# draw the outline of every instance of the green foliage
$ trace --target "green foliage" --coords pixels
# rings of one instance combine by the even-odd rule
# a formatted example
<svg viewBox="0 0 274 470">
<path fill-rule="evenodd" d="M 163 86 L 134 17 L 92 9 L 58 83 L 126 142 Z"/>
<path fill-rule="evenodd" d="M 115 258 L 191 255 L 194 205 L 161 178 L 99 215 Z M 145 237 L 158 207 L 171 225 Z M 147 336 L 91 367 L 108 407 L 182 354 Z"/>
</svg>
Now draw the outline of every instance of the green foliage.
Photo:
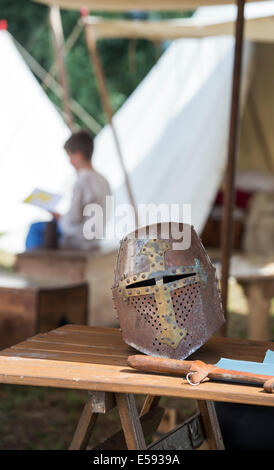
<svg viewBox="0 0 274 470">
<path fill-rule="evenodd" d="M 146 75 L 154 64 L 162 50 L 161 44 L 154 44 L 148 41 L 137 41 L 133 43 L 128 40 L 106 40 L 99 42 L 99 50 L 106 76 L 111 102 L 114 112 L 118 109 Z M 50 70 L 54 61 L 48 17 L 48 7 L 28 0 L 0 0 L 0 18 L 8 20 L 8 30 L 46 70 Z M 99 123 L 104 124 L 106 120 L 99 98 L 97 86 L 87 48 L 83 30 L 76 43 L 67 56 L 66 62 L 71 96 L 83 106 Z M 79 18 L 79 12 L 65 10 L 61 12 L 65 39 L 69 37 Z M 182 13 L 157 13 L 145 15 L 153 18 L 182 17 Z M 62 104 L 52 91 L 47 90 L 48 96 L 61 109 Z M 122 14 L 98 13 L 99 16 L 110 17 L 127 17 L 130 15 Z M 131 47 L 135 52 L 128 54 Z M 190 12 L 184 15 L 189 16 Z"/>
</svg>

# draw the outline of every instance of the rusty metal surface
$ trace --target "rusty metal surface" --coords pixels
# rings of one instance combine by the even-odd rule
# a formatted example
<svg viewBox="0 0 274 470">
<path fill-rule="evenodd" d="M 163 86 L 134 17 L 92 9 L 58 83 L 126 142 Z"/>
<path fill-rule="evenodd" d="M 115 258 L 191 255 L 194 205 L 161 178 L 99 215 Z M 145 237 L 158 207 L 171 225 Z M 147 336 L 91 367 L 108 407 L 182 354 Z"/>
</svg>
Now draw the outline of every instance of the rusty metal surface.
<svg viewBox="0 0 274 470">
<path fill-rule="evenodd" d="M 196 414 L 161 438 L 157 441 L 152 443 L 148 448 L 150 450 L 193 450 L 201 446 L 205 439 L 200 414 L 196 412 Z"/>
<path fill-rule="evenodd" d="M 204 344 L 223 323 L 224 319 L 215 271 L 195 231 L 191 227 L 191 246 L 185 250 L 173 250 L 173 242 L 179 242 L 173 239 L 171 234 L 169 239 L 161 239 L 161 224 L 155 224 L 150 231 L 150 237 L 145 238 L 144 231 L 141 238 L 135 238 L 135 233 L 130 234 L 122 240 L 117 259 L 114 283 L 112 288 L 114 303 L 117 310 L 124 340 L 128 344 L 145 353 L 158 356 L 183 359 L 187 357 Z M 181 224 L 170 223 L 169 234 L 176 232 L 171 229 L 174 224 L 182 231 Z"/>
</svg>

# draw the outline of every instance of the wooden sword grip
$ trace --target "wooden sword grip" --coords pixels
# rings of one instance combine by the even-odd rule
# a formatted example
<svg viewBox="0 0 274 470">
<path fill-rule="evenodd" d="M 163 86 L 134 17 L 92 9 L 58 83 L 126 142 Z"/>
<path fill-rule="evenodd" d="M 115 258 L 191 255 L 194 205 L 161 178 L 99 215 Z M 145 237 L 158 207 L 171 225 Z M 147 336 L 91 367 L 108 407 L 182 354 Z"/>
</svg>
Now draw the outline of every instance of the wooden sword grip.
<svg viewBox="0 0 274 470">
<path fill-rule="evenodd" d="M 192 361 L 177 360 L 143 355 L 134 355 L 128 357 L 128 364 L 135 369 L 145 372 L 152 372 L 166 374 L 171 374 L 181 376 L 191 373 L 191 383 L 194 385 L 208 379 L 229 380 L 235 382 L 242 382 L 263 385 L 266 392 L 273 393 L 274 389 L 274 377 L 252 373 L 221 369 L 214 365 L 208 364 L 198 360 Z"/>
<path fill-rule="evenodd" d="M 151 356 L 141 355 L 134 355 L 128 357 L 128 364 L 133 368 L 142 371 L 147 372 L 151 372 L 171 374 L 182 376 L 190 372 L 191 367 L 195 362 L 195 365 L 200 365 L 202 369 L 207 369 L 208 366 L 201 361 L 188 361 L 172 359 L 163 358 Z"/>
</svg>

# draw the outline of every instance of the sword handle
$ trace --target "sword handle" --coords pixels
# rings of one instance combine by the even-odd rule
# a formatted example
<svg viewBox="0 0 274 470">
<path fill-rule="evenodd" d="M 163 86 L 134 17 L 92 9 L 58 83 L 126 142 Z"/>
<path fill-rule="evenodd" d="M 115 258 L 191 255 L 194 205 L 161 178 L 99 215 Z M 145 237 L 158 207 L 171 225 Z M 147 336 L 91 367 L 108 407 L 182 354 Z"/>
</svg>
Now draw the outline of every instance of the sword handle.
<svg viewBox="0 0 274 470">
<path fill-rule="evenodd" d="M 266 392 L 273 393 L 274 389 L 274 377 L 252 373 L 251 373 L 221 369 L 213 365 L 205 363 L 199 360 L 191 361 L 177 360 L 173 359 L 142 355 L 134 355 L 128 357 L 128 364 L 135 369 L 145 372 L 153 372 L 158 373 L 178 375 L 178 376 L 187 375 L 188 382 L 192 385 L 197 385 L 201 382 L 208 379 L 229 380 L 235 382 L 242 382 L 263 385 Z"/>
<path fill-rule="evenodd" d="M 134 355 L 128 357 L 128 364 L 133 368 L 141 371 L 148 372 L 164 373 L 178 375 L 180 376 L 189 372 L 192 365 L 193 361 L 188 361 L 172 359 L 163 358 L 151 356 L 141 355 Z M 200 361 L 202 365 L 205 364 Z"/>
</svg>

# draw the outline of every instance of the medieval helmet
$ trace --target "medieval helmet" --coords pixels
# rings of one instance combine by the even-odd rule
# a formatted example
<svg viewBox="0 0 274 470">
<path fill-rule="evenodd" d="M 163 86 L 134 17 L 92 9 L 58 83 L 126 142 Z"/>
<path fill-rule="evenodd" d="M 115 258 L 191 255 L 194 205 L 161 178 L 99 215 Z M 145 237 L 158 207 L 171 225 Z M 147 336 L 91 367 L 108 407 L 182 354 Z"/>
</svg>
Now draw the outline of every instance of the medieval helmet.
<svg viewBox="0 0 274 470">
<path fill-rule="evenodd" d="M 204 344 L 224 322 L 224 318 L 215 270 L 193 226 L 171 222 L 151 225 L 135 231 L 126 236 L 121 242 L 116 264 L 114 284 L 112 288 L 114 304 L 117 311 L 124 341 L 131 346 L 144 353 L 163 357 L 183 359 L 187 357 Z M 182 249 L 178 242 L 182 242 L 187 230 L 190 238 L 188 246 Z M 182 234 L 178 241 L 178 233 Z"/>
</svg>

